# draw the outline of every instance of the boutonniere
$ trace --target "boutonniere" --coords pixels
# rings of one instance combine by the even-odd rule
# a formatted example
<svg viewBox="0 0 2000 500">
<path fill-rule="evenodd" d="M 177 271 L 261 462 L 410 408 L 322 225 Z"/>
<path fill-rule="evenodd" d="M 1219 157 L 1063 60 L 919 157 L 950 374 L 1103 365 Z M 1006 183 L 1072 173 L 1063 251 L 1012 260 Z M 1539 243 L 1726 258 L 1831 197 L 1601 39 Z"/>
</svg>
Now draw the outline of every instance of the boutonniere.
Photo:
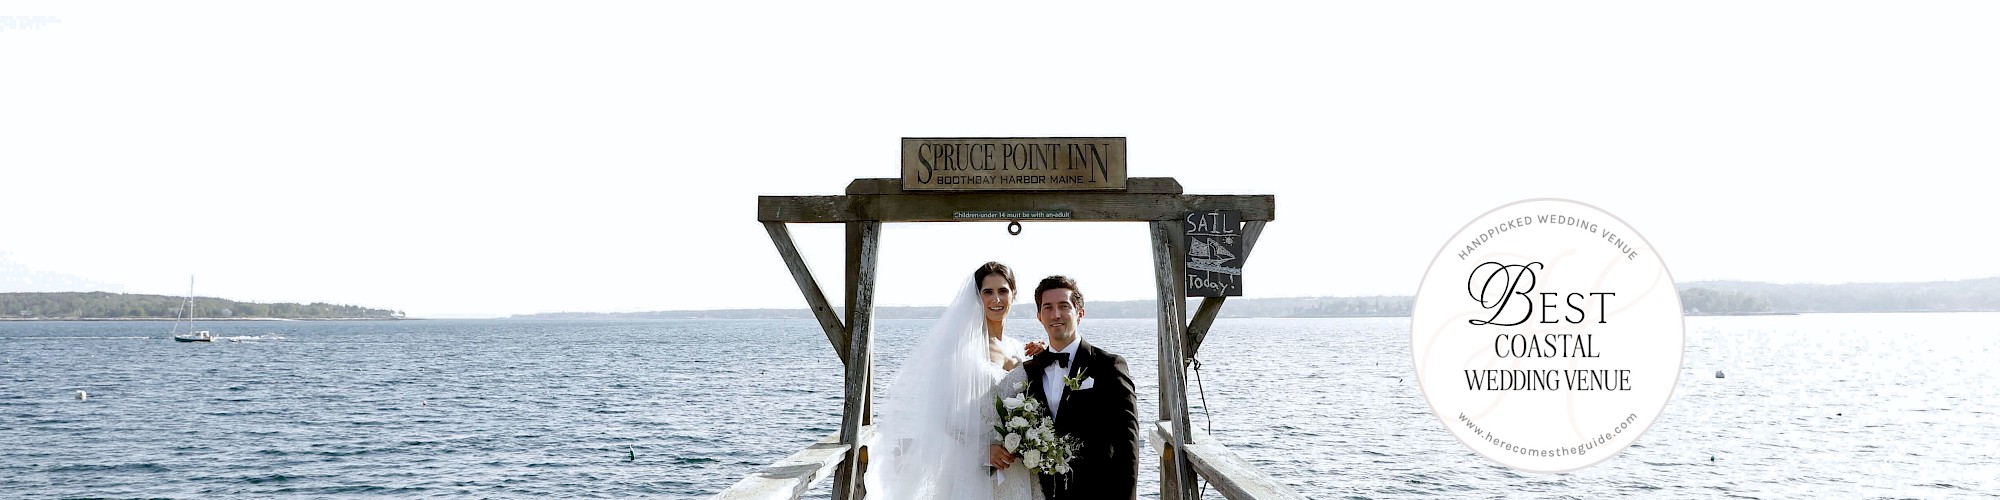
<svg viewBox="0 0 2000 500">
<path fill-rule="evenodd" d="M 1083 383 L 1088 381 L 1086 376 L 1087 368 L 1080 368 L 1077 374 L 1072 377 L 1064 377 L 1062 382 L 1071 390 L 1080 390 L 1088 388 L 1090 386 Z"/>
</svg>

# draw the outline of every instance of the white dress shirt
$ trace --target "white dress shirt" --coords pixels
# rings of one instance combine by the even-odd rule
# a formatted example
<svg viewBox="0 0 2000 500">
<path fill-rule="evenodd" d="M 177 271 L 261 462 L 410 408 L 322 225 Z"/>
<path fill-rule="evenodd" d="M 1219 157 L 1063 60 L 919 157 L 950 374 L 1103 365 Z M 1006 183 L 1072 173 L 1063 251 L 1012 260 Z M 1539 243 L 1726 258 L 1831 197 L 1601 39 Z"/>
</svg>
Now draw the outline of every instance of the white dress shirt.
<svg viewBox="0 0 2000 500">
<path fill-rule="evenodd" d="M 1063 392 L 1066 388 L 1063 380 L 1078 367 L 1077 352 L 1082 339 L 1078 338 L 1063 349 L 1052 351 L 1069 354 L 1070 359 L 1067 370 L 1063 369 L 1062 365 L 1052 363 L 1043 370 L 1043 388 L 1050 414 L 1052 418 L 1057 417 Z"/>
</svg>

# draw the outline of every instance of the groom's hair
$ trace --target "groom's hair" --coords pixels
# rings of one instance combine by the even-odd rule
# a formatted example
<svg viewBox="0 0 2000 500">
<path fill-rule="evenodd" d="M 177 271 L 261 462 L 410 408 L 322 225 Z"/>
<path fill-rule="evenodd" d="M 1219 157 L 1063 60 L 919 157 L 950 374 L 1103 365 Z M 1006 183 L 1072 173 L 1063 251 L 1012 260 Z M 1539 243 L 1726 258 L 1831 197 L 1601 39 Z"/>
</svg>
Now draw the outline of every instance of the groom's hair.
<svg viewBox="0 0 2000 500">
<path fill-rule="evenodd" d="M 1018 298 L 1018 290 L 1015 277 L 1010 268 L 996 261 L 989 261 L 975 270 L 973 274 L 973 284 L 976 290 L 983 286 L 983 282 L 986 277 L 995 274 L 1002 276 L 1008 287 Z"/>
<path fill-rule="evenodd" d="M 1063 275 L 1052 275 L 1040 281 L 1035 291 L 1035 299 L 1036 309 L 1040 307 L 1041 298 L 1046 291 L 1057 289 L 1067 289 L 1071 291 L 1071 300 L 1073 307 L 1079 310 L 1084 309 L 1084 297 L 1076 281 Z"/>
</svg>

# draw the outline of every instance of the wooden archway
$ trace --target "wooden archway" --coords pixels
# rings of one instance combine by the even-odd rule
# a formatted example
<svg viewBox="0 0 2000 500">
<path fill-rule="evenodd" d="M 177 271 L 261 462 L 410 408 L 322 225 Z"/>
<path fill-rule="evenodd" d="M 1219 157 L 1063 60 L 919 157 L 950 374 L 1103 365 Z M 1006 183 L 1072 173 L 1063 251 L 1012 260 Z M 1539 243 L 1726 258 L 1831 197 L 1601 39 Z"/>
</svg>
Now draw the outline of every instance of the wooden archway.
<svg viewBox="0 0 2000 500">
<path fill-rule="evenodd" d="M 1117 191 L 904 191 L 901 178 L 855 179 L 841 196 L 760 196 L 757 219 L 763 224 L 836 353 L 845 365 L 845 396 L 839 432 L 740 481 L 716 498 L 797 498 L 830 471 L 834 472 L 834 499 L 862 499 L 858 478 L 867 461 L 865 445 L 872 434 L 873 297 L 881 223 L 899 222 L 995 221 L 991 214 L 1013 212 L 1062 215 L 1053 220 L 1149 222 L 1158 297 L 1159 421 L 1153 424 L 1154 442 L 1162 444 L 1162 499 L 1194 498 L 1197 474 L 1227 498 L 1304 498 L 1259 471 L 1189 424 L 1185 378 L 1187 362 L 1194 357 L 1226 297 L 1205 297 L 1191 317 L 1186 307 L 1184 264 L 1187 250 L 1178 232 L 1181 218 L 1190 212 L 1226 210 L 1240 213 L 1244 253 L 1238 257 L 1246 261 L 1265 224 L 1275 218 L 1275 201 L 1272 195 L 1187 195 L 1173 178 L 1131 178 Z M 836 312 L 800 254 L 787 229 L 789 223 L 840 223 L 846 225 L 846 310 Z"/>
</svg>

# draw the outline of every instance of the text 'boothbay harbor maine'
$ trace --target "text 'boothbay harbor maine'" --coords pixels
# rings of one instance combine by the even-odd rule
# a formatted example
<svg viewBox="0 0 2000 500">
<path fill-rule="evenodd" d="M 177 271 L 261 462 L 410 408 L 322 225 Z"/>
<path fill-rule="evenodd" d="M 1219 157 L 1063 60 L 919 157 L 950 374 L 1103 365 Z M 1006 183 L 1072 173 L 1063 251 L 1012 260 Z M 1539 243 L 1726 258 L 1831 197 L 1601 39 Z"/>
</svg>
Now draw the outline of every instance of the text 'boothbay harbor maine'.
<svg viewBox="0 0 2000 500">
<path fill-rule="evenodd" d="M 904 138 L 902 144 L 903 188 L 907 190 L 1091 190 L 1122 189 L 1126 187 L 1125 139 L 1121 137 L 1106 138 Z"/>
</svg>

